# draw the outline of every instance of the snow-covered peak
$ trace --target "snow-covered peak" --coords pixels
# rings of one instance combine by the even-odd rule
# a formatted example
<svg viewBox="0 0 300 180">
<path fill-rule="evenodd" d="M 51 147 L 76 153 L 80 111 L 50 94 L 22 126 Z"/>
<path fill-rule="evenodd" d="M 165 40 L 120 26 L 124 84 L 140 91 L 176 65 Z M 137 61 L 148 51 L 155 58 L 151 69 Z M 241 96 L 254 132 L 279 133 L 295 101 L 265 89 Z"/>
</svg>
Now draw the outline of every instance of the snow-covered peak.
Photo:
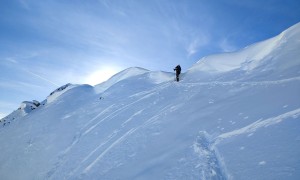
<svg viewBox="0 0 300 180">
<path fill-rule="evenodd" d="M 149 70 L 139 67 L 131 67 L 129 68 L 128 68 L 118 73 L 110 78 L 111 80 L 120 81 L 127 78 L 135 76 L 146 73 L 147 72 L 149 72 Z"/>
<path fill-rule="evenodd" d="M 143 74 L 150 71 L 148 70 L 143 68 L 137 67 L 130 67 L 116 74 L 106 81 L 102 83 L 95 86 L 95 91 L 98 93 L 100 93 L 104 91 L 113 85 L 125 79 L 142 74 Z"/>
<path fill-rule="evenodd" d="M 47 104 L 48 104 L 54 101 L 60 96 L 69 90 L 73 88 L 78 86 L 79 85 L 74 85 L 69 83 L 67 84 L 62 86 L 58 88 L 52 92 L 50 94 L 47 98 L 46 100 Z"/>
<path fill-rule="evenodd" d="M 295 49 L 299 47 L 300 41 L 300 22 L 292 27 L 283 32 L 277 36 L 261 42 L 256 43 L 241 50 L 236 52 L 226 53 L 208 56 L 201 59 L 193 66 L 188 70 L 188 74 L 198 72 L 214 74 L 223 73 L 235 70 L 240 70 L 249 72 L 273 59 L 274 55 L 278 55 L 278 52 L 284 49 Z M 287 47 L 286 42 L 290 42 Z"/>
</svg>

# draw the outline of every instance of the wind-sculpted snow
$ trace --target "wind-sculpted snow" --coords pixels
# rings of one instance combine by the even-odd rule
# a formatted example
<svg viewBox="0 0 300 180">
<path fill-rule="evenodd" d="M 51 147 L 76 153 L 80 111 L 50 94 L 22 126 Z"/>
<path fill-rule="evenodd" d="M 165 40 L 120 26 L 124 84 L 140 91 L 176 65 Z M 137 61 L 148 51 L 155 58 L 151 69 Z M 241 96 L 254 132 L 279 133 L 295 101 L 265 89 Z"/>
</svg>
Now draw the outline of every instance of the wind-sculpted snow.
<svg viewBox="0 0 300 180">
<path fill-rule="evenodd" d="M 67 84 L 62 86 L 58 88 L 54 91 L 51 93 L 50 94 L 47 98 L 46 102 L 49 103 L 53 102 L 54 101 L 61 95 L 67 91 L 77 86 L 75 85 L 73 85 L 69 83 Z"/>
<path fill-rule="evenodd" d="M 280 115 L 275 117 L 270 118 L 265 120 L 259 120 L 249 125 L 236 130 L 230 132 L 224 133 L 220 135 L 216 138 L 216 143 L 225 139 L 240 135 L 244 134 L 248 134 L 252 133 L 261 128 L 267 127 L 278 123 L 289 118 L 292 118 L 296 120 L 299 117 L 300 113 L 300 109 L 296 109 L 296 110 L 291 111 Z"/>
<path fill-rule="evenodd" d="M 104 82 L 100 84 L 95 86 L 95 90 L 97 93 L 101 93 L 103 92 L 112 86 L 120 81 L 121 81 L 128 78 L 133 77 L 150 71 L 142 68 L 134 67 L 133 67 L 124 70 L 111 77 L 109 80 Z"/>
<path fill-rule="evenodd" d="M 1 120 L 0 135 L 1 144 L 0 163 L 0 179 L 47 179 L 51 180 L 62 179 L 129 179 L 163 179 L 167 180 L 182 179 L 210 179 L 214 180 L 233 179 L 300 179 L 300 173 L 300 115 L 300 89 L 299 52 L 294 50 L 300 47 L 299 42 L 293 38 L 299 37 L 299 24 L 275 38 L 246 48 L 240 53 L 249 55 L 253 60 L 246 69 L 245 59 L 234 59 L 239 57 L 231 54 L 219 55 L 212 62 L 204 61 L 206 67 L 215 67 L 222 58 L 237 60 L 226 64 L 236 63 L 232 69 L 216 73 L 206 71 L 199 63 L 183 74 L 179 82 L 173 81 L 173 74 L 164 72 L 154 72 L 139 68 L 131 68 L 119 73 L 105 83 L 94 87 L 88 85 L 64 86 L 58 89 L 35 109 L 26 114 L 18 110 Z"/>
<path fill-rule="evenodd" d="M 273 38 L 254 44 L 236 52 L 214 55 L 202 58 L 186 72 L 188 76 L 187 80 L 196 81 L 209 81 L 218 79 L 218 80 L 222 79 L 223 81 L 244 79 L 253 80 L 251 79 L 260 80 L 276 80 L 282 78 L 286 79 L 295 76 L 299 76 L 300 64 L 298 58 L 300 55 L 299 47 L 300 31 L 300 22 L 292 27 Z"/>
</svg>

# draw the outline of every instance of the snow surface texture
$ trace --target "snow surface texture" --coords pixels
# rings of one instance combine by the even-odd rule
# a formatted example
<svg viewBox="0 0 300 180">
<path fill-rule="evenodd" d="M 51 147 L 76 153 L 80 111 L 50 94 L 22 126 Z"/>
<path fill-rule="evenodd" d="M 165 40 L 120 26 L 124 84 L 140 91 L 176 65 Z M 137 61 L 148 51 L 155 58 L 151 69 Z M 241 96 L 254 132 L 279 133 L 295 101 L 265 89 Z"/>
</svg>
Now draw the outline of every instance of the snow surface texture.
<svg viewBox="0 0 300 180">
<path fill-rule="evenodd" d="M 276 37 L 248 47 L 238 52 L 216 55 L 204 58 L 183 74 L 180 82 L 175 82 L 173 73 L 153 72 L 140 68 L 130 68 L 119 73 L 107 81 L 94 87 L 87 85 L 66 85 L 54 91 L 50 96 L 31 112 L 25 114 L 21 108 L 1 120 L 0 137 L 1 141 L 0 152 L 0 179 L 28 180 L 37 179 L 152 179 L 250 179 L 300 179 L 300 39 L 300 24 L 297 24 Z"/>
</svg>

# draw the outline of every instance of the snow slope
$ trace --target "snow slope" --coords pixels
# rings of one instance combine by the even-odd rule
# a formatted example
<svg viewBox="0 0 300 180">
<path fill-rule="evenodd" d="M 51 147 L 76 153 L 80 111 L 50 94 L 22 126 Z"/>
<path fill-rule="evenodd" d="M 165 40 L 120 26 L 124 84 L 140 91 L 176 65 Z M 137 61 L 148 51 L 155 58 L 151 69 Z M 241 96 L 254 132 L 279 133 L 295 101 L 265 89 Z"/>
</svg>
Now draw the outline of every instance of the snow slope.
<svg viewBox="0 0 300 180">
<path fill-rule="evenodd" d="M 300 54 L 300 24 L 297 24 L 276 37 L 250 46 L 238 52 L 215 55 L 202 59 L 182 75 L 182 80 L 178 83 L 173 81 L 173 74 L 165 72 L 154 72 L 139 68 L 130 68 L 119 73 L 104 83 L 94 87 L 87 85 L 69 86 L 73 88 L 55 91 L 58 95 L 50 101 L 46 101 L 28 114 L 20 115 L 20 109 L 0 121 L 12 122 L 0 127 L 0 179 L 140 179 L 296 179 L 300 178 Z"/>
<path fill-rule="evenodd" d="M 104 82 L 100 84 L 95 86 L 95 89 L 97 93 L 99 93 L 103 92 L 113 85 L 117 83 L 118 82 L 131 77 L 134 76 L 148 72 L 150 70 L 142 69 L 144 68 L 134 67 L 122 71 L 116 74 L 107 81 Z"/>
</svg>

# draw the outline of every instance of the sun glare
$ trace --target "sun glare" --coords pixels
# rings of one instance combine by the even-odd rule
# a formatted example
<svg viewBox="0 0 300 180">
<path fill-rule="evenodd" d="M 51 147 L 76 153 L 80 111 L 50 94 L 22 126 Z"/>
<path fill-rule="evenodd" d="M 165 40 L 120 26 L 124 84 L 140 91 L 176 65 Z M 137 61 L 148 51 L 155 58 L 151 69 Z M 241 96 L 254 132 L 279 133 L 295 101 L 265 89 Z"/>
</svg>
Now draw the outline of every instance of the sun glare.
<svg viewBox="0 0 300 180">
<path fill-rule="evenodd" d="M 107 80 L 112 76 L 120 71 L 120 69 L 118 68 L 108 67 L 104 67 L 106 68 L 100 68 L 102 69 L 93 72 L 89 75 L 88 76 L 86 79 L 86 83 L 92 85 L 96 85 L 103 82 Z"/>
</svg>

